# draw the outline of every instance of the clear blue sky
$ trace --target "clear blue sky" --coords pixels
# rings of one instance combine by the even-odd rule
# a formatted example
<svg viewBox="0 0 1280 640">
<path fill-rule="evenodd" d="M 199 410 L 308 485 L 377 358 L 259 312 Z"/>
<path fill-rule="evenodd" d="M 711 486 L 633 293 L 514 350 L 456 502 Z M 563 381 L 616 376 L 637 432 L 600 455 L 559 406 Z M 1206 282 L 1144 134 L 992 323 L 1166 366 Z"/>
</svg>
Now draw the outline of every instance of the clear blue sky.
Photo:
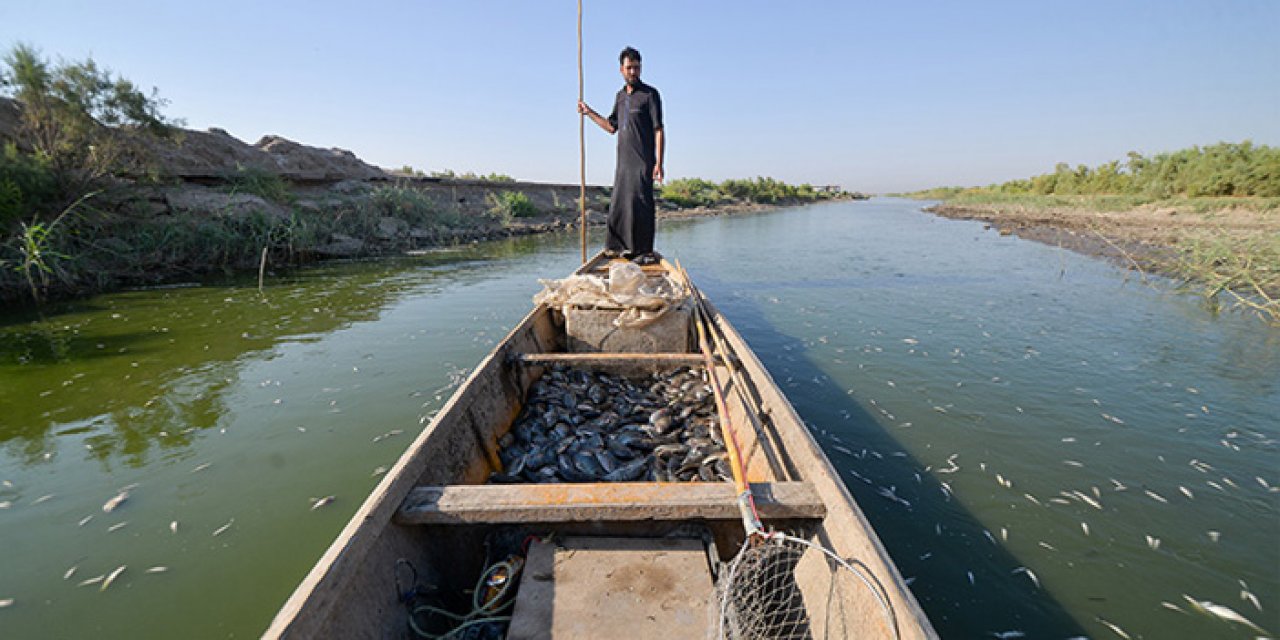
<svg viewBox="0 0 1280 640">
<path fill-rule="evenodd" d="M 604 112 L 620 84 L 616 55 L 628 43 L 643 51 L 645 80 L 661 90 L 666 109 L 668 177 L 730 178 L 760 175 L 879 192 L 947 185 L 985 184 L 1050 171 L 1056 162 L 1099 164 L 1134 150 L 1151 153 L 1222 141 L 1280 144 L 1280 7 L 1274 0 L 1010 2 L 701 2 L 654 0 L 627 3 L 585 0 L 586 100 Z M 0 5 L 0 48 L 30 42 L 52 57 L 90 57 L 172 101 L 166 112 L 198 130 L 216 125 L 249 142 L 274 133 L 311 145 L 347 148 L 379 166 L 506 173 L 522 179 L 575 183 L 578 179 L 576 2 L 539 0 L 361 3 L 244 1 L 188 2 L 5 0 Z M 613 138 L 588 128 L 588 182 L 609 183 L 612 175 Z"/>
</svg>

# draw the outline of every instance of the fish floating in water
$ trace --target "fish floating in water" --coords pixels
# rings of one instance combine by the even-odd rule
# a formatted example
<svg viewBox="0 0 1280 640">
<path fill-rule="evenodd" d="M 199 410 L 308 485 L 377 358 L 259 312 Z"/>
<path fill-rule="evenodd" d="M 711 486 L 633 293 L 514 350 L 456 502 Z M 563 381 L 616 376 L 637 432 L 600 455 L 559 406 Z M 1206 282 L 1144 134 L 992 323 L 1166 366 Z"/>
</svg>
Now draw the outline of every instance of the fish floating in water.
<svg viewBox="0 0 1280 640">
<path fill-rule="evenodd" d="M 1012 570 L 1011 574 L 1023 573 L 1028 577 L 1037 588 L 1040 588 L 1040 583 L 1036 575 L 1031 570 L 1024 566 L 1020 566 Z"/>
<path fill-rule="evenodd" d="M 234 522 L 234 517 L 229 522 L 215 530 L 211 535 L 215 537 L 220 535 L 230 529 Z"/>
<path fill-rule="evenodd" d="M 329 495 L 318 499 L 312 498 L 311 500 L 313 503 L 310 509 L 313 511 L 333 503 L 336 499 L 334 495 Z"/>
<path fill-rule="evenodd" d="M 0 608 L 6 608 L 11 606 L 15 603 L 15 599 L 11 598 L 4 599 L 0 599 Z"/>
<path fill-rule="evenodd" d="M 1226 621 L 1244 625 L 1264 636 L 1270 636 L 1269 632 L 1237 612 L 1228 607 L 1205 600 L 1198 600 L 1183 593 L 1183 598 L 1189 603 L 1195 611 Z"/>
<path fill-rule="evenodd" d="M 1131 636 L 1117 625 L 1097 616 L 1095 619 L 1120 637 L 1127 640 L 1131 640 Z"/>
<path fill-rule="evenodd" d="M 126 565 L 121 565 L 110 573 L 101 584 L 100 591 L 105 591 L 126 569 Z"/>
<path fill-rule="evenodd" d="M 508 483 L 605 482 L 636 481 L 728 481 L 732 476 L 715 406 L 714 393 L 701 368 L 682 367 L 672 372 L 638 379 L 590 372 L 556 364 L 530 386 L 527 400 L 512 429 L 499 440 L 499 456 L 505 470 L 491 474 L 490 482 Z"/>
<path fill-rule="evenodd" d="M 123 490 L 103 504 L 102 509 L 103 513 L 110 513 L 121 506 L 130 496 L 129 490 Z"/>
</svg>

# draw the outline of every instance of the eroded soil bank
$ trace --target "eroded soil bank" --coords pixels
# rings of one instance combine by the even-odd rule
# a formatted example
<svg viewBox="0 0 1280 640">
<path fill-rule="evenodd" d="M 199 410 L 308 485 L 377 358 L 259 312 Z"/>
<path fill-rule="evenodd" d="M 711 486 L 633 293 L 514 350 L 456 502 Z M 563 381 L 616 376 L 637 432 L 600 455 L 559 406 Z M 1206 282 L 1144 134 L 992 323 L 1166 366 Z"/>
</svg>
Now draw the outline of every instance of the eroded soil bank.
<svg viewBox="0 0 1280 640">
<path fill-rule="evenodd" d="M 1010 234 L 1083 253 L 1112 259 L 1129 267 L 1214 286 L 1219 279 L 1236 277 L 1241 285 L 1259 284 L 1261 291 L 1250 291 L 1273 299 L 1277 297 L 1274 268 L 1280 243 L 1280 209 L 1242 206 L 1201 210 L 1193 200 L 1183 205 L 1151 204 L 1108 211 L 1085 207 L 1045 206 L 1032 203 L 965 203 L 945 202 L 924 209 L 947 218 L 985 221 L 1004 234 Z"/>
</svg>

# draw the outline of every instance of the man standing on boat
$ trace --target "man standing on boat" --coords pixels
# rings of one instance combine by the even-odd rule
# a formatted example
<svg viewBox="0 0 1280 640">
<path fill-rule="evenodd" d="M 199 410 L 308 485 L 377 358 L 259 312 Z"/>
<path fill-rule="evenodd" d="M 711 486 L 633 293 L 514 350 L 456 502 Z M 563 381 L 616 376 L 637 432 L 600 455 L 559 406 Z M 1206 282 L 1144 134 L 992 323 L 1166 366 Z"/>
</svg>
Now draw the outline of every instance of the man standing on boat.
<svg viewBox="0 0 1280 640">
<path fill-rule="evenodd" d="M 619 55 L 620 71 L 626 85 L 616 94 L 613 110 L 606 120 L 582 101 L 578 101 L 578 112 L 587 116 L 607 133 L 618 135 L 616 170 L 607 225 L 606 255 L 628 257 L 640 264 L 654 264 L 658 259 L 653 250 L 655 231 L 655 204 L 653 184 L 663 180 L 664 135 L 661 99 L 658 90 L 640 81 L 641 55 L 635 48 L 627 47 Z"/>
</svg>

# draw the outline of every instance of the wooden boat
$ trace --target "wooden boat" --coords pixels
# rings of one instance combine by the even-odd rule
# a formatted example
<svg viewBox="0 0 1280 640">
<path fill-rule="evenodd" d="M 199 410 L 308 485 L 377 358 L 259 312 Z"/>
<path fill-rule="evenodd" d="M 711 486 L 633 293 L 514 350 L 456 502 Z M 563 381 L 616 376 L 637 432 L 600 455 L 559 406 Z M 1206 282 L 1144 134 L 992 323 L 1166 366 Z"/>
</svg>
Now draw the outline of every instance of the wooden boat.
<svg viewBox="0 0 1280 640">
<path fill-rule="evenodd" d="M 556 363 L 634 376 L 701 363 L 689 313 L 671 313 L 660 331 L 685 332 L 684 347 L 658 352 L 589 352 L 574 327 L 560 310 L 538 304 L 474 370 L 388 473 L 276 615 L 264 638 L 410 638 L 412 585 L 466 597 L 495 555 L 493 547 L 530 545 L 508 638 L 582 637 L 707 637 L 716 624 L 712 573 L 738 551 L 745 535 L 731 482 L 659 483 L 487 484 L 490 474 L 501 468 L 497 444 L 519 412 L 527 389 L 549 367 Z M 842 635 L 864 638 L 931 638 L 937 636 L 865 517 L 787 399 L 729 321 L 709 303 L 705 306 L 719 340 L 715 365 L 760 515 L 766 525 L 808 538 L 865 569 L 876 587 L 823 595 L 830 583 L 831 562 L 795 574 L 810 619 L 820 621 L 838 611 L 855 621 Z M 680 278 L 680 273 L 666 262 L 644 268 L 646 276 Z M 605 275 L 610 261 L 598 255 L 576 273 Z M 842 637 L 830 631 L 811 637 Z"/>
</svg>

